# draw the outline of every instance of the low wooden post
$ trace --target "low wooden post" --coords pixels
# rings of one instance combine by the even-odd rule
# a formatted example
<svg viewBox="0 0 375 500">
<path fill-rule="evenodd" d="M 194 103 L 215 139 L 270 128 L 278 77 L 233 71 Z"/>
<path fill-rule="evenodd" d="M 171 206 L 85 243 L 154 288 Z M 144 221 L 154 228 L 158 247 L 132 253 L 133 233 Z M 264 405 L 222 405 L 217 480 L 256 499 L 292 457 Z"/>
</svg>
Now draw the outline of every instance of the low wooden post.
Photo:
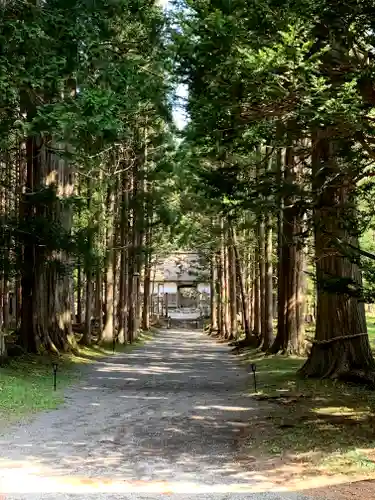
<svg viewBox="0 0 375 500">
<path fill-rule="evenodd" d="M 4 357 L 6 356 L 5 341 L 5 336 L 3 331 L 0 331 L 0 360 Z"/>
<path fill-rule="evenodd" d="M 168 318 L 168 293 L 165 293 L 165 317 Z"/>
<path fill-rule="evenodd" d="M 159 317 L 161 315 L 160 312 L 160 284 L 158 284 L 157 289 L 157 316 Z"/>
</svg>

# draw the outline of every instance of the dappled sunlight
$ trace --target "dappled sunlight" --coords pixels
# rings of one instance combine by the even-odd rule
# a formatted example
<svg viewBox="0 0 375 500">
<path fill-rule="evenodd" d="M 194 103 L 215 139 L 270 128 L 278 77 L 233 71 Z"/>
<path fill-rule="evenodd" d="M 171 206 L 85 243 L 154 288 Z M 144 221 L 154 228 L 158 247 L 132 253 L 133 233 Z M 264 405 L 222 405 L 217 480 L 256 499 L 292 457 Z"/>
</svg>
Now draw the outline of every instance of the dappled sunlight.
<svg viewBox="0 0 375 500">
<path fill-rule="evenodd" d="M 168 398 L 167 397 L 159 396 L 145 396 L 127 395 L 121 395 L 118 397 L 125 399 L 145 400 L 168 400 Z"/>
<path fill-rule="evenodd" d="M 256 399 L 259 411 L 255 412 L 252 424 L 246 431 L 247 451 L 257 456 L 256 468 L 277 484 L 289 484 L 294 491 L 312 490 L 323 491 L 328 485 L 371 478 L 375 480 L 375 392 L 353 385 L 344 385 L 338 381 L 301 379 L 296 376 L 296 372 L 303 362 L 302 358 L 265 356 L 258 351 L 250 349 L 239 358 L 245 367 L 255 361 L 257 365 L 258 393 L 252 394 L 251 380 L 249 383 L 249 401 Z M 368 498 L 375 497 L 375 490 Z"/>
<path fill-rule="evenodd" d="M 160 480 L 142 481 L 138 480 L 126 481 L 97 477 L 98 478 L 62 476 L 58 478 L 39 475 L 28 474 L 24 472 L 18 475 L 19 479 L 16 483 L 11 474 L 3 479 L 1 485 L 2 493 L 6 494 L 27 493 L 69 493 L 74 494 L 125 493 L 182 494 L 245 493 L 278 492 L 287 491 L 286 487 L 275 486 L 264 477 L 258 474 L 253 476 L 253 482 L 248 484 L 234 483 L 228 483 L 207 485 L 191 481 L 164 481 Z"/>
<path fill-rule="evenodd" d="M 162 339 L 158 337 L 144 348 L 134 352 L 119 354 L 92 366 L 89 376 L 77 390 L 68 394 L 68 404 L 56 411 L 39 417 L 30 428 L 28 440 L 16 431 L 10 439 L 0 445 L 5 447 L 13 464 L 7 468 L 9 492 L 22 487 L 29 491 L 80 491 L 157 492 L 165 485 L 172 492 L 201 492 L 266 491 L 273 487 L 267 477 L 239 458 L 239 451 L 249 430 L 249 423 L 253 417 L 254 407 L 244 392 L 250 376 L 228 356 L 229 347 L 213 343 L 198 332 L 186 334 L 186 340 L 181 341 L 181 334 L 167 331 Z M 15 484 L 12 472 L 16 469 L 26 476 Z M 12 446 L 17 435 L 20 447 Z M 63 432 L 65 442 L 58 439 Z M 5 469 L 0 462 L 1 474 Z"/>
<path fill-rule="evenodd" d="M 310 411 L 317 413 L 319 415 L 328 415 L 345 417 L 354 418 L 352 419 L 364 418 L 369 415 L 369 411 L 361 411 L 353 408 L 343 407 L 333 407 L 328 406 L 324 407 L 314 408 Z"/>
<path fill-rule="evenodd" d="M 215 406 L 196 406 L 195 409 L 198 410 L 209 410 L 216 409 L 226 411 L 248 411 L 253 410 L 253 408 L 247 407 L 235 407 Z"/>
<path fill-rule="evenodd" d="M 105 372 L 109 373 L 114 372 L 120 372 L 124 373 L 133 372 L 146 375 L 153 374 L 163 374 L 167 372 L 170 373 L 185 373 L 189 370 L 180 370 L 172 369 L 167 366 L 149 366 L 145 368 L 141 366 L 124 367 L 120 367 L 112 365 L 106 367 L 97 369 L 98 372 Z"/>
</svg>

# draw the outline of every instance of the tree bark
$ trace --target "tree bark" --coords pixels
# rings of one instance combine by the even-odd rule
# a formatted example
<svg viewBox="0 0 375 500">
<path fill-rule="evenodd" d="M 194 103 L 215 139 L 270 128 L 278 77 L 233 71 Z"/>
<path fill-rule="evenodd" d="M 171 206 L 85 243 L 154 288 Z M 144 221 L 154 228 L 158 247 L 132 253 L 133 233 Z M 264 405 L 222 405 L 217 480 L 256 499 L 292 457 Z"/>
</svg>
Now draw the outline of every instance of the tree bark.
<svg viewBox="0 0 375 500">
<path fill-rule="evenodd" d="M 266 219 L 265 251 L 265 327 L 262 348 L 263 351 L 268 351 L 272 344 L 273 338 L 273 279 L 272 256 L 272 216 L 267 214 Z"/>
<path fill-rule="evenodd" d="M 217 273 L 217 277 L 215 286 L 216 290 L 217 300 L 217 310 L 218 332 L 219 337 L 224 335 L 224 325 L 223 320 L 224 316 L 223 309 L 223 297 L 222 286 L 223 276 L 222 278 L 223 271 L 222 266 L 221 243 L 220 248 L 216 255 L 215 254 Z"/>
<path fill-rule="evenodd" d="M 92 325 L 91 321 L 92 317 L 93 299 L 93 271 L 92 267 L 91 254 L 90 254 L 86 256 L 87 258 L 85 268 L 86 282 L 85 305 L 85 323 L 84 332 L 81 341 L 82 345 L 90 345 L 92 342 Z M 90 214 L 92 206 L 92 180 L 88 178 L 87 191 L 87 205 L 88 213 Z M 89 227 L 88 242 L 89 252 L 92 247 L 93 243 L 92 239 L 91 228 L 92 223 L 89 221 Z"/>
<path fill-rule="evenodd" d="M 120 309 L 121 291 L 121 280 L 122 276 L 121 265 L 122 244 L 121 239 L 121 224 L 122 190 L 122 179 L 118 176 L 114 183 L 114 211 L 113 224 L 114 228 L 113 241 L 113 245 L 114 249 L 113 254 L 113 291 L 114 295 L 113 300 L 113 313 L 114 315 L 113 320 L 114 326 L 113 341 L 122 343 L 126 339 L 120 338 L 121 328 L 121 313 Z"/>
<path fill-rule="evenodd" d="M 152 238 L 151 215 L 152 214 L 148 213 L 147 222 L 148 226 L 146 230 L 146 241 L 144 273 L 144 287 L 142 315 L 142 330 L 147 331 L 150 329 L 150 302 L 151 284 L 152 262 L 152 248 L 151 250 Z M 149 209 L 146 211 L 149 212 Z"/>
<path fill-rule="evenodd" d="M 217 285 L 217 274 L 218 276 L 217 267 L 217 263 L 216 254 L 212 253 L 210 260 L 210 312 L 211 317 L 210 320 L 210 334 L 214 334 L 218 332 L 218 308 Z"/>
<path fill-rule="evenodd" d="M 314 205 L 315 258 L 317 282 L 317 310 L 315 340 L 308 359 L 300 371 L 304 377 L 337 378 L 375 383 L 375 365 L 368 339 L 364 304 L 359 297 L 362 284 L 361 273 L 355 261 L 349 259 L 345 249 L 345 243 L 358 245 L 353 222 L 356 214 L 355 197 L 355 182 L 351 175 L 350 167 L 341 166 L 336 156 L 338 145 L 328 138 L 327 130 L 319 130 L 313 137 L 313 151 L 312 162 Z M 341 284 L 335 285 L 337 281 L 349 283 L 354 290 L 358 289 L 358 294 L 352 293 Z"/>
<path fill-rule="evenodd" d="M 77 323 L 82 324 L 83 316 L 83 308 L 82 306 L 83 302 L 82 293 L 83 289 L 82 270 L 82 266 L 81 259 L 79 256 L 77 264 L 77 317 L 76 319 Z M 79 182 L 78 189 L 78 193 L 80 196 L 81 192 L 81 186 Z M 78 212 L 79 218 L 81 215 L 81 210 L 79 207 Z"/>
<path fill-rule="evenodd" d="M 119 321 L 119 331 L 118 336 L 121 342 L 127 342 L 128 332 L 128 258 L 129 236 L 128 232 L 129 226 L 128 216 L 129 210 L 129 182 L 127 172 L 124 167 L 122 174 L 121 189 L 120 225 L 119 233 L 120 235 L 120 265 L 119 288 L 118 313 Z"/>
<path fill-rule="evenodd" d="M 265 292 L 266 279 L 265 272 L 265 229 L 264 216 L 260 214 L 258 222 L 258 259 L 259 273 L 259 289 L 260 301 L 259 305 L 260 321 L 260 332 L 261 342 L 263 343 L 265 336 L 266 325 Z"/>
<path fill-rule="evenodd" d="M 103 289 L 102 270 L 98 267 L 96 271 L 95 297 L 95 316 L 98 323 L 97 327 L 98 329 L 98 341 L 103 330 Z"/>
<path fill-rule="evenodd" d="M 306 283 L 305 270 L 305 259 L 304 248 L 300 248 L 300 246 L 297 247 L 296 264 L 296 322 L 297 334 L 299 350 L 302 352 L 305 333 L 305 311 L 306 307 L 305 298 Z"/>
<path fill-rule="evenodd" d="M 239 286 L 241 303 L 242 307 L 243 322 L 245 334 L 246 339 L 250 339 L 251 333 L 249 302 L 246 290 L 244 273 L 239 251 L 237 238 L 236 231 L 232 225 L 231 232 L 232 230 L 233 247 L 236 263 L 236 268 L 237 278 Z"/>
<path fill-rule="evenodd" d="M 302 341 L 301 336 L 303 329 L 298 317 L 301 305 L 298 309 L 298 301 L 302 296 L 299 288 L 302 282 L 302 270 L 298 262 L 302 257 L 303 245 L 301 241 L 302 224 L 303 216 L 293 192 L 298 185 L 296 166 L 293 149 L 288 147 L 285 154 L 285 168 L 278 172 L 281 191 L 288 190 L 289 194 L 283 199 L 279 200 L 280 211 L 278 227 L 278 305 L 278 321 L 277 336 L 270 350 L 271 354 L 281 351 L 285 354 L 300 354 Z M 281 157 L 277 160 L 279 164 L 278 169 L 281 169 Z"/>
<path fill-rule="evenodd" d="M 83 287 L 82 276 L 82 269 L 81 264 L 82 263 L 78 262 L 77 267 L 77 312 L 76 319 L 77 323 L 81 324 L 82 322 L 83 315 L 82 298 L 82 291 Z"/>
<path fill-rule="evenodd" d="M 230 316 L 230 338 L 237 338 L 237 284 L 236 261 L 233 240 L 230 236 L 230 231 L 228 231 L 228 276 L 229 294 Z"/>
<path fill-rule="evenodd" d="M 22 256 L 21 283 L 21 314 L 20 337 L 20 342 L 26 351 L 31 352 L 37 352 L 39 346 L 36 344 L 36 336 L 34 331 L 35 303 L 36 288 L 35 283 L 35 274 L 39 272 L 38 265 L 38 251 L 30 237 L 24 240 Z M 34 189 L 34 171 L 39 169 L 40 149 L 40 145 L 36 137 L 28 137 L 26 141 L 26 169 L 25 190 L 20 205 L 20 220 L 31 221 L 34 214 L 34 207 L 30 196 Z M 28 118 L 32 119 L 34 113 Z"/>
<path fill-rule="evenodd" d="M 222 238 L 221 236 L 222 244 L 221 254 L 222 266 L 222 292 L 223 298 L 222 302 L 223 312 L 223 334 L 225 339 L 230 339 L 230 321 L 229 304 L 228 281 L 228 259 L 227 244 L 225 230 L 224 221 L 222 221 Z"/>
<path fill-rule="evenodd" d="M 135 160 L 129 186 L 129 196 L 130 216 L 128 220 L 128 232 L 129 236 L 128 255 L 128 333 L 128 340 L 131 344 L 135 340 L 136 318 L 136 292 L 135 283 L 136 261 L 136 245 L 137 241 L 136 228 L 136 219 L 137 213 L 136 211 L 135 200 L 137 193 L 136 176 L 137 178 L 137 166 Z"/>
<path fill-rule="evenodd" d="M 261 301 L 261 297 L 260 268 L 260 252 L 258 234 L 259 234 L 257 229 L 255 234 L 256 238 L 256 247 L 254 259 L 254 334 L 259 338 L 259 342 L 261 341 L 262 323 Z"/>
<path fill-rule="evenodd" d="M 250 271 L 249 281 L 250 279 L 249 288 L 250 291 L 249 296 L 249 309 L 250 325 L 250 329 L 252 334 L 255 334 L 255 280 L 256 282 L 255 275 L 255 267 L 250 261 L 249 266 L 250 266 L 249 273 Z"/>
</svg>

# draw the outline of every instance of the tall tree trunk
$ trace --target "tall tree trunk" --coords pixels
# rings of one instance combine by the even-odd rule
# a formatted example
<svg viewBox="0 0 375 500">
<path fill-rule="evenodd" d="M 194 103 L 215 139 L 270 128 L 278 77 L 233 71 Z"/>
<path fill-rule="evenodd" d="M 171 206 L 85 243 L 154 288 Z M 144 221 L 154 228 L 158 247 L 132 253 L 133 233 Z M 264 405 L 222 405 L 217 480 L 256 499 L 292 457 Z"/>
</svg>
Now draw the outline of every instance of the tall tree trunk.
<svg viewBox="0 0 375 500">
<path fill-rule="evenodd" d="M 298 286 L 302 283 L 301 268 L 297 265 L 304 247 L 301 242 L 302 223 L 303 217 L 295 196 L 291 194 L 279 203 L 282 208 L 279 221 L 279 243 L 278 254 L 279 258 L 278 269 L 278 326 L 276 339 L 269 352 L 274 353 L 281 351 L 286 354 L 301 354 L 301 326 L 298 321 L 299 310 L 297 306 L 297 297 L 301 297 Z M 288 192 L 292 192 L 298 184 L 296 165 L 293 149 L 288 147 L 285 154 L 285 164 L 284 183 Z"/>
<path fill-rule="evenodd" d="M 47 269 L 50 267 L 49 256 L 44 248 L 36 243 L 32 236 L 26 238 L 24 242 L 22 274 L 21 282 L 22 290 L 22 305 L 20 335 L 21 344 L 28 352 L 38 352 L 42 345 L 45 349 L 57 351 L 57 347 L 53 343 L 48 333 L 47 321 L 49 313 L 45 302 L 49 299 L 46 278 Z M 27 164 L 27 174 L 25 195 L 21 209 L 25 221 L 32 227 L 34 220 L 41 220 L 46 214 L 45 206 L 35 201 L 35 192 L 44 190 L 46 174 L 46 158 L 41 136 L 28 137 L 26 142 Z M 53 293 L 51 302 L 52 306 L 55 298 Z"/>
<path fill-rule="evenodd" d="M 216 287 L 217 305 L 218 336 L 224 336 L 224 310 L 222 285 L 223 283 L 222 252 L 221 245 L 220 243 L 220 248 L 215 257 L 216 263 L 217 273 L 217 277 L 215 287 Z"/>
<path fill-rule="evenodd" d="M 152 276 L 151 285 L 151 316 L 154 316 L 155 314 L 155 289 L 156 269 L 156 258 L 154 262 L 151 261 Z"/>
<path fill-rule="evenodd" d="M 112 342 L 114 337 L 114 238 L 115 230 L 114 226 L 115 222 L 115 195 L 113 190 L 113 186 L 110 183 L 107 188 L 106 211 L 107 224 L 106 237 L 107 242 L 106 269 L 105 303 L 105 321 L 103 331 L 100 337 L 100 341 L 107 342 Z"/>
<path fill-rule="evenodd" d="M 87 256 L 85 268 L 86 280 L 85 307 L 85 326 L 83 335 L 81 341 L 82 344 L 86 345 L 90 345 L 92 342 L 92 325 L 91 318 L 92 320 L 93 298 L 93 271 L 92 267 L 91 254 Z M 88 178 L 87 189 L 87 207 L 89 215 L 91 213 L 92 203 L 92 180 Z M 93 244 L 91 231 L 91 227 L 92 223 L 90 221 L 89 226 L 88 244 L 89 252 L 92 248 Z"/>
<path fill-rule="evenodd" d="M 152 238 L 151 215 L 148 206 L 147 213 L 148 211 L 147 222 L 145 248 L 144 281 L 144 286 L 142 316 L 142 330 L 146 331 L 150 329 L 150 303 L 151 285 L 152 263 L 152 248 L 151 250 Z"/>
<path fill-rule="evenodd" d="M 137 337 L 139 329 L 141 325 L 141 311 L 142 307 L 141 294 L 141 277 L 143 273 L 144 267 L 144 257 L 143 253 L 144 239 L 144 233 L 143 229 L 138 231 L 137 236 L 137 254 L 136 265 L 135 288 L 135 308 L 136 306 L 135 315 L 135 334 Z"/>
<path fill-rule="evenodd" d="M 34 330 L 35 304 L 36 287 L 35 286 L 35 274 L 39 271 L 38 267 L 37 250 L 32 240 L 28 237 L 24 242 L 22 256 L 21 285 L 21 312 L 20 341 L 22 346 L 29 352 L 37 352 L 38 349 L 36 333 Z M 20 204 L 20 220 L 31 221 L 34 215 L 34 205 L 31 198 L 35 185 L 34 176 L 34 171 L 39 169 L 38 163 L 40 158 L 40 146 L 36 137 L 28 137 L 26 141 L 26 168 L 25 191 Z M 30 118 L 32 119 L 33 113 Z"/>
<path fill-rule="evenodd" d="M 222 302 L 223 306 L 223 332 L 225 340 L 230 338 L 230 323 L 229 300 L 229 289 L 228 281 L 229 283 L 228 275 L 229 277 L 228 262 L 228 250 L 226 237 L 226 233 L 223 220 L 222 225 L 222 248 L 221 252 L 222 268 L 222 292 L 223 298 Z"/>
<path fill-rule="evenodd" d="M 85 300 L 86 298 L 85 307 L 85 325 L 84 334 L 80 342 L 85 345 L 90 345 L 92 341 L 92 321 L 91 323 L 92 316 L 93 294 L 93 281 L 91 273 L 86 273 L 86 287 Z"/>
<path fill-rule="evenodd" d="M 306 279 L 305 274 L 305 258 L 304 249 L 299 246 L 297 247 L 296 264 L 296 301 L 297 305 L 296 310 L 296 323 L 298 343 L 301 353 L 303 349 L 304 338 L 305 332 L 305 314 L 306 310 L 305 303 Z"/>
<path fill-rule="evenodd" d="M 230 232 L 228 229 L 228 261 L 229 295 L 230 317 L 230 336 L 237 339 L 237 284 L 236 261 L 233 240 L 230 234 Z"/>
<path fill-rule="evenodd" d="M 260 249 L 258 236 L 259 232 L 257 228 L 255 235 L 256 239 L 256 248 L 254 258 L 254 332 L 255 336 L 259 338 L 259 342 L 261 342 L 262 324 L 261 296 L 261 291 L 260 268 Z"/>
<path fill-rule="evenodd" d="M 22 274 L 21 282 L 22 288 L 22 305 L 20 335 L 20 340 L 23 346 L 30 352 L 38 352 L 41 348 L 50 351 L 66 350 L 75 345 L 71 327 L 70 296 L 70 279 L 67 271 L 63 277 L 60 269 L 67 269 L 68 259 L 63 251 L 50 251 L 47 244 L 42 244 L 35 239 L 35 235 L 31 235 L 24 239 Z M 31 228 L 35 223 L 44 224 L 60 224 L 64 230 L 68 232 L 71 224 L 70 212 L 59 199 L 69 197 L 72 191 L 72 184 L 70 180 L 74 177 L 67 167 L 66 162 L 55 155 L 45 145 L 53 142 L 51 137 L 32 136 L 26 140 L 27 165 L 26 186 L 25 194 L 20 210 L 24 222 Z M 44 192 L 48 194 L 48 201 L 41 201 L 41 197 L 35 194 Z"/>
<path fill-rule="evenodd" d="M 25 192 L 27 184 L 27 165 L 26 142 L 22 139 L 18 146 L 18 174 L 16 183 L 17 185 L 18 197 L 16 194 L 16 204 L 15 208 L 18 225 L 24 215 L 25 201 Z M 17 272 L 15 278 L 15 296 L 16 301 L 15 308 L 15 326 L 18 332 L 21 332 L 22 300 L 22 292 L 21 285 L 23 265 L 23 252 L 24 248 L 22 240 L 17 242 L 16 249 L 16 262 Z"/>
<path fill-rule="evenodd" d="M 150 256 L 146 254 L 145 259 L 145 268 L 143 292 L 143 296 L 142 319 L 142 330 L 147 332 L 150 328 L 150 300 L 151 278 L 151 273 Z"/>
<path fill-rule="evenodd" d="M 148 181 L 146 177 L 148 172 L 148 118 L 146 115 L 143 138 L 143 152 L 142 175 L 140 181 L 140 186 L 143 198 L 141 205 L 142 209 L 142 214 L 139 232 L 139 251 L 138 270 L 139 276 L 138 280 L 137 301 L 137 321 L 142 330 L 145 325 L 144 331 L 149 329 L 149 302 L 151 274 L 151 259 L 150 250 L 151 240 L 150 227 L 151 213 L 150 201 L 148 196 L 149 186 Z M 141 302 L 141 276 L 144 275 L 143 286 L 143 299 Z"/>
<path fill-rule="evenodd" d="M 53 332 L 51 332 L 55 345 L 58 345 L 60 350 L 66 350 L 76 347 L 76 343 L 72 328 L 72 300 L 73 262 L 66 250 L 62 249 L 55 252 L 56 257 L 58 264 L 62 268 L 62 272 L 54 272 L 55 279 L 54 286 L 56 292 L 55 309 L 55 317 L 52 324 Z M 56 188 L 57 199 L 52 209 L 55 213 L 55 219 L 68 237 L 71 235 L 73 220 L 73 210 L 70 204 L 65 202 L 74 195 L 75 174 L 75 170 L 72 164 L 68 160 L 53 153 L 48 153 L 51 157 L 48 162 L 49 169 L 48 176 L 55 175 L 55 179 L 50 182 L 55 184 Z M 56 144 L 56 149 L 63 149 L 68 153 L 68 146 L 61 144 Z"/>
<path fill-rule="evenodd" d="M 352 287 L 362 290 L 361 274 L 357 264 L 349 259 L 345 252 L 345 244 L 353 244 L 357 247 L 358 243 L 353 224 L 356 215 L 355 184 L 349 165 L 346 170 L 336 156 L 338 146 L 328 139 L 327 129 L 314 134 L 312 148 L 313 152 L 312 161 L 314 204 L 314 218 L 316 273 L 318 290 L 315 340 L 308 359 L 300 371 L 304 377 L 339 378 L 370 381 L 374 385 L 375 377 L 375 365 L 368 339 L 364 304 L 357 295 L 339 289 L 345 285 L 336 282 L 350 282 Z"/>
<path fill-rule="evenodd" d="M 242 264 L 238 247 L 237 235 L 235 230 L 232 225 L 231 231 L 232 230 L 233 249 L 236 262 L 236 271 L 239 288 L 242 310 L 244 330 L 246 339 L 249 339 L 251 335 L 250 315 L 249 302 L 247 292 L 245 284 L 245 275 Z"/>
<path fill-rule="evenodd" d="M 266 219 L 265 252 L 265 328 L 262 349 L 264 351 L 268 351 L 272 344 L 273 338 L 273 279 L 272 256 L 272 216 L 267 214 Z"/>
<path fill-rule="evenodd" d="M 78 324 L 82 324 L 83 318 L 83 290 L 82 267 L 81 257 L 79 257 L 77 264 L 77 316 L 76 320 Z M 78 195 L 81 196 L 81 184 L 79 181 L 78 186 Z M 80 219 L 81 216 L 81 209 L 79 206 L 78 211 L 78 215 Z"/>
<path fill-rule="evenodd" d="M 217 263 L 216 254 L 212 253 L 210 260 L 210 312 L 211 316 L 210 327 L 210 333 L 214 334 L 218 332 L 218 307 L 217 284 L 217 274 L 218 276 L 217 267 Z"/>
<path fill-rule="evenodd" d="M 258 252 L 259 260 L 259 269 L 260 303 L 260 321 L 261 327 L 260 332 L 261 336 L 261 340 L 263 343 L 265 337 L 266 323 L 266 292 L 265 288 L 266 284 L 266 277 L 265 270 L 266 272 L 265 261 L 265 227 L 264 216 L 260 214 L 258 224 L 258 244 L 259 248 Z"/>
<path fill-rule="evenodd" d="M 3 301 L 3 327 L 4 331 L 8 331 L 9 327 L 9 303 L 10 281 L 9 283 L 10 276 L 11 254 L 12 254 L 10 233 L 8 229 L 4 235 L 4 268 L 3 266 L 4 274 Z M 4 189 L 4 220 L 11 212 L 11 202 L 12 190 L 8 190 Z M 5 174 L 7 183 L 11 182 L 11 169 L 13 165 L 11 165 L 10 155 L 7 153 L 6 158 Z"/>
<path fill-rule="evenodd" d="M 129 207 L 129 183 L 127 171 L 124 167 L 122 174 L 122 186 L 121 190 L 122 194 L 121 199 L 120 228 L 120 265 L 119 288 L 118 314 L 119 320 L 119 338 L 126 343 L 128 335 L 128 256 L 129 238 L 128 229 L 129 223 L 128 219 Z"/>
<path fill-rule="evenodd" d="M 8 331 L 9 329 L 9 319 L 10 321 L 9 312 L 9 294 L 10 290 L 9 285 L 9 277 L 6 271 L 4 275 L 3 297 L 3 327 L 4 331 Z"/>
<path fill-rule="evenodd" d="M 98 324 L 97 326 L 98 330 L 98 341 L 100 337 L 103 330 L 103 288 L 102 271 L 99 266 L 96 271 L 95 299 L 96 304 L 95 305 L 95 316 L 97 320 Z"/>
<path fill-rule="evenodd" d="M 250 274 L 249 278 L 250 280 L 249 286 L 250 292 L 249 307 L 250 325 L 250 329 L 253 334 L 255 333 L 255 296 L 256 276 L 255 265 L 253 265 L 250 261 L 249 266 L 250 264 L 250 270 L 249 268 Z"/>
<path fill-rule="evenodd" d="M 78 261 L 77 268 L 77 311 L 76 322 L 80 324 L 82 323 L 83 314 L 82 299 L 83 280 L 82 279 L 82 268 L 81 263 L 82 262 Z"/>
<path fill-rule="evenodd" d="M 134 161 L 134 165 L 130 182 L 129 189 L 130 196 L 129 201 L 129 206 L 131 207 L 129 221 L 128 232 L 129 236 L 128 259 L 128 339 L 131 344 L 135 340 L 136 318 L 136 285 L 135 281 L 136 265 L 136 246 L 137 242 L 136 215 L 136 203 L 135 199 L 137 194 L 137 187 L 136 183 L 137 169 L 136 161 Z"/>
<path fill-rule="evenodd" d="M 113 339 L 117 342 L 122 342 L 126 339 L 120 338 L 121 328 L 121 313 L 120 309 L 121 291 L 121 280 L 122 276 L 121 263 L 122 248 L 121 233 L 121 223 L 122 201 L 122 179 L 118 175 L 114 184 L 114 223 L 113 221 L 114 231 L 113 239 L 114 243 L 113 262 L 113 288 L 114 292 L 113 305 L 114 316 L 113 320 L 114 324 L 114 328 Z"/>
<path fill-rule="evenodd" d="M 273 255 L 272 250 L 272 237 L 273 217 L 269 210 L 268 213 L 264 216 L 265 224 L 265 241 L 264 254 L 265 278 L 264 317 L 264 332 L 262 348 L 263 351 L 267 352 L 271 346 L 273 341 L 273 274 L 272 259 Z M 273 166 L 273 156 L 270 148 L 266 148 L 266 152 L 269 158 L 267 172 L 271 174 Z"/>
</svg>

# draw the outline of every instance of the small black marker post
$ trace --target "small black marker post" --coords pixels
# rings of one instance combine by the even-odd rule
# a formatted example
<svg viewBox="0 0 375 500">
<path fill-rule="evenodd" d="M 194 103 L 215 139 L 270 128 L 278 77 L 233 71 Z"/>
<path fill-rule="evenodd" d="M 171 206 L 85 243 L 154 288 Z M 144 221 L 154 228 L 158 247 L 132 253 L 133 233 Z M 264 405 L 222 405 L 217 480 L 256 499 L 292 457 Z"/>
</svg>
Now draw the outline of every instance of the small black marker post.
<svg viewBox="0 0 375 500">
<path fill-rule="evenodd" d="M 256 373 L 256 364 L 252 363 L 251 366 L 251 371 L 253 372 L 254 382 L 254 391 L 257 392 L 257 388 Z"/>
<path fill-rule="evenodd" d="M 53 377 L 54 391 L 58 390 L 57 389 L 57 378 L 58 364 L 57 362 L 53 362 Z"/>
</svg>

